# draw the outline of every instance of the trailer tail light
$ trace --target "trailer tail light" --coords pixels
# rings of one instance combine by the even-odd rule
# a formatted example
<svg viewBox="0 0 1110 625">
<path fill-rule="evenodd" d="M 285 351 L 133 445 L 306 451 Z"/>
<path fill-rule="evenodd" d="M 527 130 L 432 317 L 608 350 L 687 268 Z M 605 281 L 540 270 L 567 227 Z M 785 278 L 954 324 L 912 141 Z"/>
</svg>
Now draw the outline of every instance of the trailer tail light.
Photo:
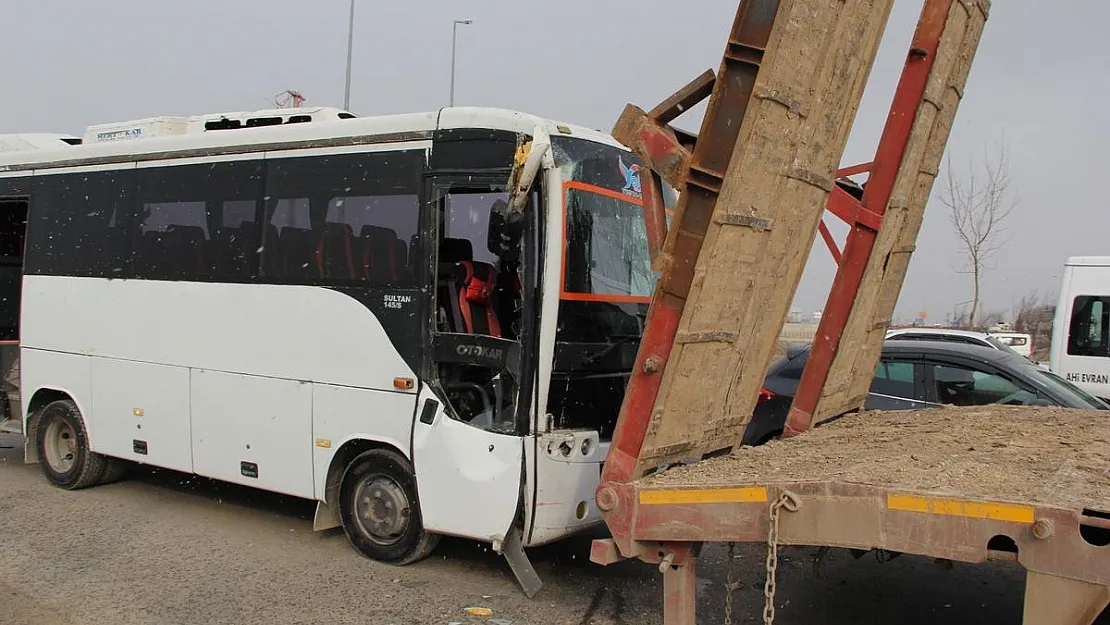
<svg viewBox="0 0 1110 625">
<path fill-rule="evenodd" d="M 761 404 L 774 399 L 775 395 L 773 392 L 764 387 L 760 389 L 757 404 Z"/>
</svg>

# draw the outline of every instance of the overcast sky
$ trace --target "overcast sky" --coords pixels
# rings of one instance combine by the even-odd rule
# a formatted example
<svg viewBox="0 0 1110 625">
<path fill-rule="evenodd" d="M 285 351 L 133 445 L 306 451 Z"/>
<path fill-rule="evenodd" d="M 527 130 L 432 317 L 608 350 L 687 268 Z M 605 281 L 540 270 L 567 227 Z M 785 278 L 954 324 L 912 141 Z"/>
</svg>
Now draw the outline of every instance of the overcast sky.
<svg viewBox="0 0 1110 625">
<path fill-rule="evenodd" d="M 53 131 L 81 134 L 85 125 L 147 116 L 265 108 L 282 89 L 299 89 L 311 105 L 342 105 L 349 3 L 345 0 L 236 0 L 143 0 L 1 2 L 0 81 L 3 97 L 0 132 Z M 648 108 L 708 67 L 716 70 L 738 0 L 661 1 L 537 0 L 357 0 L 351 109 L 360 116 L 434 109 L 448 103 L 452 19 L 474 19 L 459 30 L 455 103 L 513 108 L 608 131 L 627 101 Z M 1110 19 L 1110 3 L 1105 0 L 996 0 L 946 153 L 963 167 L 982 155 L 985 142 L 1004 136 L 1011 149 L 1011 170 L 1017 202 L 1005 243 L 984 283 L 987 310 L 1009 310 L 1013 300 L 1035 288 L 1054 297 L 1066 256 L 1108 254 L 1105 177 L 1109 171 L 1106 146 L 1110 141 L 1110 80 L 1104 30 Z M 971 295 L 969 279 L 957 273 L 960 261 L 948 214 L 933 195 L 897 312 L 906 319 L 922 309 L 937 323 Z M 844 163 L 870 160 L 923 0 L 897 0 Z M 822 307 L 835 268 L 819 240 L 795 303 L 806 312 Z M 700 109 L 677 122 L 682 128 L 698 129 Z"/>
</svg>

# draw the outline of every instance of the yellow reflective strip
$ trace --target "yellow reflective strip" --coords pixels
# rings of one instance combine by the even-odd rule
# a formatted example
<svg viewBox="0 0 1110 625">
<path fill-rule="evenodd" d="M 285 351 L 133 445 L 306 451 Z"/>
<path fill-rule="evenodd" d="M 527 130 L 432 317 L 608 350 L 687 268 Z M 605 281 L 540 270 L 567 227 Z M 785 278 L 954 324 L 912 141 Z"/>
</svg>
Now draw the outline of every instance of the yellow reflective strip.
<svg viewBox="0 0 1110 625">
<path fill-rule="evenodd" d="M 767 489 L 763 487 L 744 487 L 738 488 L 663 490 L 645 490 L 639 492 L 639 503 L 646 505 L 654 504 L 731 503 L 752 503 L 768 501 Z"/>
<path fill-rule="evenodd" d="M 887 509 L 917 512 L 929 512 L 928 500 L 922 497 L 918 497 L 894 494 L 888 494 Z"/>
<path fill-rule="evenodd" d="M 995 520 L 1031 524 L 1035 521 L 1035 511 L 1033 507 L 1010 504 L 983 502 L 973 502 L 950 499 L 938 499 L 907 495 L 888 494 L 887 509 L 893 510 Z"/>
</svg>

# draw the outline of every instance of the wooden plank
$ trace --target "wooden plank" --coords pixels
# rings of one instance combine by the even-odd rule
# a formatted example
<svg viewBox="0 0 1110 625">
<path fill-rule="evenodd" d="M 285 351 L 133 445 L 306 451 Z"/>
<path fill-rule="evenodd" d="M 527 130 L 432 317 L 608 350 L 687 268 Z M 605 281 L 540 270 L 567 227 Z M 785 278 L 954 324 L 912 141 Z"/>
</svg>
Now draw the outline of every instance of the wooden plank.
<svg viewBox="0 0 1110 625">
<path fill-rule="evenodd" d="M 739 441 L 754 408 L 762 381 L 817 231 L 818 225 L 890 12 L 892 0 L 791 0 L 779 8 L 787 18 L 776 21 L 755 87 L 755 96 L 747 111 L 704 244 L 694 267 L 694 278 L 678 330 L 685 337 L 716 337 L 721 340 L 676 343 L 664 371 L 661 387 L 636 466 L 640 475 L 657 466 L 732 447 Z"/>
<path fill-rule="evenodd" d="M 711 95 L 715 84 L 716 76 L 712 70 L 708 70 L 680 89 L 650 111 L 647 115 L 662 124 L 667 124 Z"/>
<path fill-rule="evenodd" d="M 952 5 L 923 100 L 916 114 L 912 133 L 879 234 L 840 343 L 852 349 L 841 349 L 835 357 L 814 415 L 814 423 L 861 408 L 878 362 L 887 326 L 883 321 L 891 318 L 901 290 L 930 195 L 990 8 L 989 0 L 962 0 Z"/>
</svg>

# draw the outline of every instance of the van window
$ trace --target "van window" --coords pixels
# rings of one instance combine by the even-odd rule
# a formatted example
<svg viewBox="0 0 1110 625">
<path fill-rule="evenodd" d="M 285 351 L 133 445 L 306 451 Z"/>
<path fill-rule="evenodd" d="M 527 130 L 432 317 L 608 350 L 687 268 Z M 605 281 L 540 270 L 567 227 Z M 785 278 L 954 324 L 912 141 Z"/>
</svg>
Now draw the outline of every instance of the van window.
<svg viewBox="0 0 1110 625">
<path fill-rule="evenodd" d="M 1110 333 L 1107 328 L 1110 324 L 1110 296 L 1079 296 L 1074 299 L 1068 334 L 1067 351 L 1069 355 L 1110 358 Z"/>
</svg>

